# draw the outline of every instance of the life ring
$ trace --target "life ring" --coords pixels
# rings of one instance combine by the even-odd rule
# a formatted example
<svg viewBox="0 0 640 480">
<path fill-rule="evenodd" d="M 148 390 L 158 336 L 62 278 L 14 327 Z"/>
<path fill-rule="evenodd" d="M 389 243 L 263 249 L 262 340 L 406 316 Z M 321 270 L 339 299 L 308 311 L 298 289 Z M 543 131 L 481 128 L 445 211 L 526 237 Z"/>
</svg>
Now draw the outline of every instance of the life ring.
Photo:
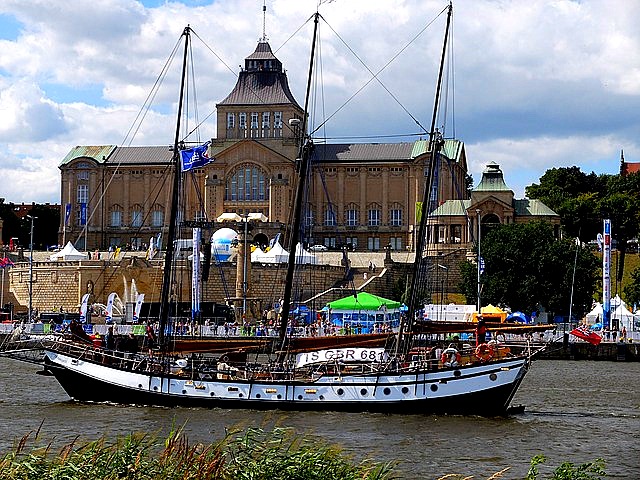
<svg viewBox="0 0 640 480">
<path fill-rule="evenodd" d="M 442 352 L 440 359 L 442 364 L 448 367 L 457 366 L 461 360 L 461 356 L 459 352 L 453 347 L 449 347 Z"/>
<path fill-rule="evenodd" d="M 493 344 L 483 343 L 477 346 L 475 351 L 475 355 L 479 360 L 484 361 L 490 361 L 493 357 L 495 352 Z"/>
</svg>

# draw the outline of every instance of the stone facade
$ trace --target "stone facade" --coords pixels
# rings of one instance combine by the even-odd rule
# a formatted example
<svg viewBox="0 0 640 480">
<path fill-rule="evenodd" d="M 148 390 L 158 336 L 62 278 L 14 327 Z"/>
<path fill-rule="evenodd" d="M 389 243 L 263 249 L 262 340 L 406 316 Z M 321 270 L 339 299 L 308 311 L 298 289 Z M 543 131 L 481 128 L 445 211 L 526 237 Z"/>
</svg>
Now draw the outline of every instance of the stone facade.
<svg viewBox="0 0 640 480">
<path fill-rule="evenodd" d="M 289 90 L 286 73 L 266 42 L 261 41 L 253 54 L 249 56 L 231 93 L 217 105 L 217 131 L 207 150 L 214 161 L 187 174 L 184 220 L 214 220 L 224 213 L 261 213 L 267 217 L 267 223 L 254 225 L 253 235 L 260 233 L 269 238 L 286 231 L 295 189 L 296 163 L 304 113 Z M 333 247 L 349 244 L 359 251 L 381 251 L 385 246 L 404 251 L 412 247 L 416 220 L 416 204 L 423 200 L 424 174 L 431 159 L 427 141 L 419 141 L 389 144 L 316 144 L 312 154 L 312 176 L 304 223 L 304 242 L 310 244 L 323 244 Z M 169 210 L 169 179 L 173 171 L 172 154 L 168 147 L 121 147 L 107 146 L 75 146 L 61 163 L 61 204 L 69 209 L 69 217 L 61 216 L 60 243 L 71 239 L 80 250 L 106 249 L 110 246 L 129 246 L 134 249 L 145 248 L 151 238 L 163 233 Z M 456 140 L 447 140 L 439 166 L 440 198 L 457 199 L 467 195 L 464 185 L 467 169 L 464 145 Z"/>
</svg>

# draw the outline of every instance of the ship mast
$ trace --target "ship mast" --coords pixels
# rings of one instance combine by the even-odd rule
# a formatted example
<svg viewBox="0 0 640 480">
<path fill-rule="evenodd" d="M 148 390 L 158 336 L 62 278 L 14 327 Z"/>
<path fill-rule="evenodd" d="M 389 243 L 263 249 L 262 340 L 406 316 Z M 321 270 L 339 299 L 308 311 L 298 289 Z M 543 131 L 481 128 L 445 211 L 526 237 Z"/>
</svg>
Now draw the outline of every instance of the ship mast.
<svg viewBox="0 0 640 480">
<path fill-rule="evenodd" d="M 174 169 L 169 224 L 164 262 L 162 290 L 161 289 L 160 310 L 159 329 L 158 336 L 160 348 L 164 350 L 165 344 L 164 334 L 169 318 L 171 286 L 172 266 L 174 254 L 174 243 L 176 235 L 176 224 L 178 205 L 179 186 L 180 178 L 180 132 L 184 93 L 186 83 L 187 63 L 190 35 L 191 31 L 190 26 L 186 26 L 183 32 L 185 39 L 180 90 L 175 134 L 173 148 L 172 162 Z"/>
<path fill-rule="evenodd" d="M 294 203 L 292 227 L 289 238 L 289 251 L 288 266 L 285 279 L 285 287 L 281 311 L 281 319 L 278 345 L 280 349 L 279 361 L 283 360 L 285 352 L 285 345 L 292 292 L 295 267 L 296 249 L 300 236 L 300 232 L 302 212 L 302 206 L 309 168 L 309 160 L 313 147 L 313 143 L 307 136 L 307 122 L 315 51 L 319 17 L 318 11 L 314 15 L 314 28 L 309 68 L 305 105 L 302 124 L 298 158 L 296 160 L 296 168 L 298 175 L 298 179 Z"/>
<path fill-rule="evenodd" d="M 415 242 L 415 256 L 408 299 L 407 318 L 401 323 L 398 338 L 398 348 L 402 345 L 404 329 L 410 338 L 416 312 L 416 302 L 421 299 L 417 298 L 423 257 L 426 241 L 426 225 L 430 210 L 430 204 L 431 196 L 434 185 L 435 174 L 438 163 L 437 159 L 438 153 L 445 144 L 440 134 L 436 129 L 436 125 L 447 46 L 453 6 L 450 2 L 448 7 L 447 18 L 438 77 L 431 125 L 430 129 L 429 146 L 430 158 L 425 183 L 419 227 Z M 409 342 L 405 342 L 407 347 Z"/>
</svg>

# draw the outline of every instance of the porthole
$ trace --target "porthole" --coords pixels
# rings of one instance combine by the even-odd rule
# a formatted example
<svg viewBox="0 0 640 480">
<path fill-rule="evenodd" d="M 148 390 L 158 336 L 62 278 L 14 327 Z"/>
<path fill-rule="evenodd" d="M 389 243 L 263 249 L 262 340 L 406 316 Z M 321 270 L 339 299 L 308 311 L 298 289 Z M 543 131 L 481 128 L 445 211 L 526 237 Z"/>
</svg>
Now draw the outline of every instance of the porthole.
<svg viewBox="0 0 640 480">
<path fill-rule="evenodd" d="M 336 393 L 338 394 L 336 395 L 342 396 L 344 394 L 344 390 L 342 388 L 338 388 Z"/>
<path fill-rule="evenodd" d="M 157 391 L 158 389 L 157 385 L 156 387 L 155 385 L 153 388 L 154 391 Z"/>
<path fill-rule="evenodd" d="M 390 395 L 391 391 L 390 388 L 386 387 L 383 390 L 384 395 Z"/>
<path fill-rule="evenodd" d="M 281 393 L 280 395 L 279 393 L 277 396 L 277 399 L 281 399 L 282 397 Z"/>
<path fill-rule="evenodd" d="M 459 377 L 461 376 L 461 372 L 459 370 L 455 370 L 453 373 L 453 374 L 455 377 Z"/>
<path fill-rule="evenodd" d="M 142 384 L 140 384 L 139 383 L 138 388 L 142 388 Z"/>
<path fill-rule="evenodd" d="M 210 392 L 210 396 L 213 397 L 215 396 L 215 393 L 214 392 Z"/>
<path fill-rule="evenodd" d="M 324 396 L 322 395 L 320 395 L 319 398 L 320 400 L 324 400 Z"/>
<path fill-rule="evenodd" d="M 361 397 L 362 396 L 366 396 L 368 393 L 367 389 L 364 389 L 364 388 L 360 390 Z"/>
<path fill-rule="evenodd" d="M 434 384 L 431 384 L 430 389 L 431 391 L 436 392 L 438 389 L 438 385 Z"/>
<path fill-rule="evenodd" d="M 182 390 L 182 394 L 186 394 L 188 392 L 186 390 Z"/>
<path fill-rule="evenodd" d="M 406 395 L 409 391 L 408 386 L 407 388 L 406 386 L 402 388 L 402 393 Z"/>
<path fill-rule="evenodd" d="M 238 398 L 243 398 L 243 394 L 241 393 L 240 392 L 238 396 L 240 397 Z"/>
<path fill-rule="evenodd" d="M 254 396 L 258 399 L 260 399 L 261 398 L 261 394 L 257 394 Z"/>
<path fill-rule="evenodd" d="M 298 400 L 302 400 L 303 398 L 303 396 L 302 395 L 298 395 Z"/>
<path fill-rule="evenodd" d="M 491 379 L 489 380 L 496 381 L 497 379 L 497 375 L 495 373 L 491 373 L 489 377 Z"/>
</svg>

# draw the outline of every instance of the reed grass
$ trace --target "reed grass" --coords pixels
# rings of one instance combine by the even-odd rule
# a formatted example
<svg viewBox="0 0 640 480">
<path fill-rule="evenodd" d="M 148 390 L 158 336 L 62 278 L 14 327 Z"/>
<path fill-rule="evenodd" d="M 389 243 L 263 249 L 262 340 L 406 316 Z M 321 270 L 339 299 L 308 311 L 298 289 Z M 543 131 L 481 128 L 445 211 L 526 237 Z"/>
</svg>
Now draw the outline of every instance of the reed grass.
<svg viewBox="0 0 640 480">
<path fill-rule="evenodd" d="M 162 442 L 157 435 L 131 434 L 110 443 L 105 437 L 80 444 L 76 439 L 54 453 L 50 444 L 42 446 L 38 444 L 39 432 L 31 432 L 21 438 L 10 452 L 0 458 L 0 480 L 52 479 L 77 480 L 113 479 L 144 480 L 149 479 L 178 480 L 204 479 L 239 480 L 304 480 L 308 479 L 383 480 L 392 479 L 394 464 L 370 461 L 355 462 L 337 447 L 323 444 L 312 438 L 295 434 L 291 429 L 275 427 L 270 432 L 256 427 L 242 431 L 230 431 L 220 442 L 207 445 L 200 443 L 190 444 L 182 429 L 173 429 Z"/>
</svg>

